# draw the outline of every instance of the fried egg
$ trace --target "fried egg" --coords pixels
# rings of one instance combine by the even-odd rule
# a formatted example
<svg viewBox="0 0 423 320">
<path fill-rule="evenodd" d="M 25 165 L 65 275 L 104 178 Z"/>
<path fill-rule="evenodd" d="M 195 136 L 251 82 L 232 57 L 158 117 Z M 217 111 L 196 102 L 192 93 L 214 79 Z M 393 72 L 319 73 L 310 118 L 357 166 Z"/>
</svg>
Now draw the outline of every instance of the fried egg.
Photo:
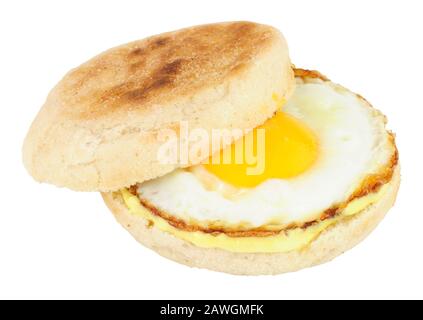
<svg viewBox="0 0 423 320">
<path fill-rule="evenodd" d="M 389 135 L 385 129 L 385 119 L 378 111 L 370 107 L 364 99 L 336 84 L 318 79 L 303 80 L 297 77 L 297 85 L 293 95 L 280 111 L 260 127 L 249 133 L 253 142 L 257 140 L 258 129 L 264 129 L 265 134 L 264 163 L 264 170 L 258 175 L 247 174 L 248 164 L 231 162 L 215 164 L 211 163 L 197 165 L 186 170 L 182 168 L 164 176 L 138 185 L 137 192 L 141 202 L 185 223 L 228 230 L 243 230 L 255 228 L 282 228 L 318 219 L 325 210 L 348 200 L 368 176 L 377 173 L 380 168 L 388 164 L 393 154 L 393 145 Z M 235 148 L 236 144 L 246 143 L 244 138 L 234 143 L 230 148 Z M 254 148 L 258 153 L 259 149 L 255 144 Z"/>
</svg>

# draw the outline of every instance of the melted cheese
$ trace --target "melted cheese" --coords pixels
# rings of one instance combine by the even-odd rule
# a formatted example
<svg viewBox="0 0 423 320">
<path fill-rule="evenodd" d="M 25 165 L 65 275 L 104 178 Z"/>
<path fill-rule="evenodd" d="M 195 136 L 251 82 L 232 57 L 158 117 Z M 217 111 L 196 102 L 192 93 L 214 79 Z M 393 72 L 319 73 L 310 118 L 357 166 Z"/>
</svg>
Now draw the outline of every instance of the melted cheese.
<svg viewBox="0 0 423 320">
<path fill-rule="evenodd" d="M 140 203 L 138 197 L 132 194 L 126 189 L 121 189 L 121 195 L 129 211 L 133 214 L 144 218 L 162 231 L 171 234 L 176 237 L 189 242 L 199 247 L 206 248 L 217 248 L 233 252 L 248 253 L 269 253 L 286 252 L 300 249 L 306 246 L 313 240 L 323 231 L 330 226 L 342 219 L 357 214 L 362 211 L 370 205 L 381 199 L 389 184 L 385 184 L 379 191 L 351 201 L 338 216 L 323 221 L 304 229 L 300 228 L 291 229 L 276 235 L 260 237 L 232 237 L 222 233 L 217 235 L 206 233 L 199 231 L 192 232 L 179 229 L 172 226 L 164 219 L 158 216 L 154 215 Z"/>
</svg>

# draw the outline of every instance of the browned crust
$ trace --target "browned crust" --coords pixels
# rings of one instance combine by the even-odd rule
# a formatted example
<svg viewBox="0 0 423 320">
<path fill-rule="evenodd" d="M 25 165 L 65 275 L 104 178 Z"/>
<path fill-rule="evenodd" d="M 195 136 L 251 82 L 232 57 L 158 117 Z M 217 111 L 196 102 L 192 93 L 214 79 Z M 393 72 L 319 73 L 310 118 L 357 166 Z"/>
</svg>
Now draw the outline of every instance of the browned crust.
<svg viewBox="0 0 423 320">
<path fill-rule="evenodd" d="M 334 217 L 341 213 L 344 208 L 352 201 L 378 191 L 383 185 L 391 181 L 399 160 L 398 151 L 395 142 L 395 137 L 393 133 L 388 132 L 392 146 L 394 147 L 394 151 L 388 164 L 384 167 L 378 173 L 367 176 L 362 183 L 352 195 L 344 202 L 337 204 L 326 210 L 321 214 L 319 218 L 311 220 L 301 224 L 293 223 L 280 229 L 266 230 L 266 226 L 244 230 L 233 230 L 220 227 L 215 227 L 211 225 L 205 227 L 195 224 L 191 224 L 181 219 L 177 218 L 166 212 L 157 208 L 144 199 L 140 199 L 141 204 L 148 209 L 154 215 L 166 220 L 169 224 L 178 229 L 191 232 L 200 231 L 205 233 L 214 234 L 223 233 L 232 237 L 262 237 L 271 236 L 297 228 L 305 229 L 320 222 Z M 323 81 L 331 81 L 319 72 L 314 70 L 310 70 L 294 68 L 295 77 L 319 79 Z M 137 195 L 136 186 L 132 186 L 128 189 L 132 194 Z M 355 95 L 365 101 L 371 107 L 370 103 L 358 94 Z"/>
<path fill-rule="evenodd" d="M 329 79 L 318 71 L 316 70 L 310 70 L 298 68 L 293 67 L 295 77 L 304 78 L 321 79 L 319 80 L 326 81 L 330 81 Z"/>
<path fill-rule="evenodd" d="M 101 117 L 119 110 L 129 111 L 150 106 L 191 93 L 206 86 L 211 87 L 243 72 L 256 57 L 280 35 L 276 30 L 270 27 L 250 22 L 231 22 L 205 25 L 184 29 L 155 36 L 113 49 L 84 65 L 76 69 L 67 76 L 68 83 L 64 90 L 71 101 L 66 104 L 71 106 L 69 113 L 80 119 L 91 119 Z M 83 105 L 84 109 L 79 110 L 74 107 L 76 100 L 79 105 Z"/>
</svg>

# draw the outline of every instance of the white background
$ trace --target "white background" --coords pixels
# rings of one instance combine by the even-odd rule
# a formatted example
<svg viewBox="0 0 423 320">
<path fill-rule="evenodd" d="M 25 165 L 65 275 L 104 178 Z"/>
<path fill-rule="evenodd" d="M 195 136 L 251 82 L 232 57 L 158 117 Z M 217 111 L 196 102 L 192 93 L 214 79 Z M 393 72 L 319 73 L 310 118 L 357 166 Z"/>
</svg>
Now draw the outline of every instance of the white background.
<svg viewBox="0 0 423 320">
<path fill-rule="evenodd" d="M 1 190 L 0 229 L 0 298 L 231 298 L 235 299 L 348 298 L 423 298 L 423 261 L 422 257 L 423 211 L 422 141 L 423 135 L 422 5 L 420 1 L 250 1 L 113 1 L 1 1 L 0 10 Z M 360 93 L 388 116 L 390 128 L 396 132 L 402 167 L 402 186 L 395 206 L 377 229 L 362 244 L 327 264 L 295 273 L 271 277 L 242 277 L 189 268 L 164 259 L 138 244 L 117 224 L 97 193 L 80 193 L 34 182 L 21 165 L 21 145 L 27 129 L 50 89 L 68 70 L 107 48 L 153 34 L 192 25 L 226 20 L 251 20 L 273 25 L 281 29 L 288 41 L 292 60 L 298 66 L 317 69 L 352 90 Z"/>
</svg>

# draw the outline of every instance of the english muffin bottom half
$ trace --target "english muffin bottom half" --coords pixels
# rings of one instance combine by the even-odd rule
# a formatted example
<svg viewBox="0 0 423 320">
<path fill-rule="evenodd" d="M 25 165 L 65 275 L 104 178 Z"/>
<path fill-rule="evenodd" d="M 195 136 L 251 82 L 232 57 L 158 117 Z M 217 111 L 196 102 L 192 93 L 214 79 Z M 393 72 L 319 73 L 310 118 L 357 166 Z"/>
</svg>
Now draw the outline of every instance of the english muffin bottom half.
<svg viewBox="0 0 423 320">
<path fill-rule="evenodd" d="M 294 271 L 328 261 L 356 245 L 374 229 L 394 203 L 400 180 L 398 155 L 393 134 L 385 129 L 386 118 L 363 98 L 332 82 L 318 72 L 299 69 L 295 69 L 297 85 L 294 93 L 285 105 L 259 128 L 264 128 L 271 150 L 265 155 L 272 158 L 258 180 L 254 175 L 250 186 L 247 176 L 242 176 L 244 167 L 234 163 L 213 165 L 209 162 L 182 169 L 178 169 L 167 175 L 114 192 L 102 194 L 106 203 L 120 223 L 141 243 L 166 257 L 186 265 L 242 275 L 276 274 Z M 299 165 L 297 161 L 290 161 L 290 157 L 308 157 L 312 152 L 315 159 L 299 172 L 291 175 Z M 312 133 L 314 143 L 297 149 L 295 145 L 304 143 L 304 133 L 295 132 L 300 124 Z M 285 114 L 295 123 L 288 125 L 276 117 L 282 117 L 278 112 Z M 279 165 L 291 166 L 290 170 L 274 170 L 272 159 Z M 281 139 L 288 142 L 280 144 L 273 139 Z"/>
</svg>

